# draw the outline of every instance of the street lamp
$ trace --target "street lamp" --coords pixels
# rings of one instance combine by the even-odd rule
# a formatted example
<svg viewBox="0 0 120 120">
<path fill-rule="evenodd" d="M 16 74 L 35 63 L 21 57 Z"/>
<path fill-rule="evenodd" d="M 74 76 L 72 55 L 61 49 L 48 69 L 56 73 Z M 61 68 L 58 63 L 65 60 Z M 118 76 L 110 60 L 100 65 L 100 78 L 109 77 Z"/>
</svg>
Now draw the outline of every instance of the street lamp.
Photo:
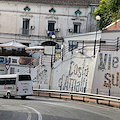
<svg viewBox="0 0 120 120">
<path fill-rule="evenodd" d="M 100 21 L 100 19 L 101 19 L 99 15 L 97 15 L 96 18 L 97 23 L 96 26 L 96 32 L 94 45 L 94 58 L 95 56 L 95 52 L 96 46 L 97 34 L 98 21 Z"/>
<path fill-rule="evenodd" d="M 57 37 L 54 35 L 52 35 L 52 39 L 55 39 Z"/>
<path fill-rule="evenodd" d="M 53 64 L 52 60 L 53 62 L 52 58 L 53 60 L 53 48 L 54 44 L 52 41 L 51 45 L 52 49 L 51 53 L 52 51 L 51 58 L 51 69 L 50 74 L 49 85 L 49 89 L 51 89 L 51 85 L 52 75 L 53 70 L 52 72 L 53 67 L 52 69 Z M 54 40 L 56 37 L 53 33 L 52 37 L 53 42 Z"/>
<path fill-rule="evenodd" d="M 52 49 L 51 62 L 51 67 L 52 69 L 53 61 L 52 63 L 53 59 L 52 61 L 53 57 L 53 42 L 52 44 Z M 53 41 L 54 41 L 54 40 L 56 37 L 53 33 L 52 37 Z"/>
<path fill-rule="evenodd" d="M 97 22 L 98 21 L 100 21 L 100 16 L 98 14 L 96 17 Z"/>
</svg>

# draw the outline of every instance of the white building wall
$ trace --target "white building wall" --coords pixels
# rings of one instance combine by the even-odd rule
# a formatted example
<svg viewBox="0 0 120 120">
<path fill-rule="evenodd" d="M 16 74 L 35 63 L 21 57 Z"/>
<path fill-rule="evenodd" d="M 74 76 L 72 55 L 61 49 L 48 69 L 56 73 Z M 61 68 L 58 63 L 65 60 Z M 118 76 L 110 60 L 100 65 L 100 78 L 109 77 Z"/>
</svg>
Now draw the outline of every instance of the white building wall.
<svg viewBox="0 0 120 120">
<path fill-rule="evenodd" d="M 84 92 L 90 92 L 92 87 L 93 78 L 94 74 L 94 70 L 96 63 L 96 59 L 92 57 L 91 58 L 92 54 L 90 51 L 87 51 L 83 54 L 85 55 L 82 55 L 79 53 L 75 55 L 71 58 L 66 58 L 62 63 L 56 64 L 55 65 L 53 71 L 54 71 L 53 73 L 52 84 L 51 89 L 64 90 L 73 91 L 82 92 L 86 91 Z"/>
<path fill-rule="evenodd" d="M 75 35 L 71 35 L 70 37 L 70 35 L 65 37 L 65 43 L 67 43 L 67 41 L 71 40 L 72 41 L 76 41 L 77 39 L 78 42 L 85 41 L 85 42 L 88 41 L 94 41 L 96 37 L 96 40 L 101 40 L 99 39 L 103 36 L 102 35 L 101 31 L 97 31 L 97 39 L 96 36 L 96 32 L 82 33 L 84 34 Z"/>
<path fill-rule="evenodd" d="M 107 41 L 112 40 L 113 40 L 113 41 L 117 39 L 119 36 L 120 38 L 120 31 L 104 31 L 101 36 L 103 40 L 109 40 Z"/>
<path fill-rule="evenodd" d="M 13 65 L 12 64 L 8 70 L 8 74 L 10 74 L 10 69 L 13 68 L 14 68 L 14 74 L 16 74 L 20 72 L 21 73 L 29 73 L 30 69 L 29 66 L 20 66 L 16 65 L 18 66 Z"/>
<path fill-rule="evenodd" d="M 120 96 L 119 94 L 120 84 L 119 62 L 120 56 L 120 51 L 114 51 L 117 49 L 111 50 L 109 50 L 110 45 L 116 47 L 113 43 L 109 43 L 112 39 L 114 43 L 115 42 L 117 37 L 119 37 L 119 32 L 105 33 L 98 32 L 98 36 L 96 40 L 98 41 L 96 48 L 95 55 L 96 56 L 93 56 L 94 50 L 94 41 L 95 33 L 84 34 L 82 35 L 67 37 L 65 38 L 66 48 L 67 48 L 68 43 L 69 39 L 74 41 L 79 40 L 79 44 L 82 44 L 81 40 L 85 40 L 86 44 L 84 45 L 86 46 L 83 51 L 84 51 L 84 54 L 79 53 L 79 50 L 77 49 L 73 51 L 73 55 L 71 52 L 68 52 L 67 56 L 64 56 L 63 61 L 61 60 L 57 61 L 54 65 L 52 70 L 52 74 L 51 78 L 52 79 L 48 78 L 49 84 L 49 88 L 51 89 L 60 90 L 75 91 L 82 92 L 97 93 L 102 94 L 109 95 L 109 91 L 112 96 Z M 106 43 L 101 43 L 107 45 L 106 47 L 106 51 L 99 51 L 99 43 L 100 38 L 104 41 L 105 39 Z M 78 50 L 78 54 L 74 52 Z M 113 35 L 115 37 L 112 37 L 112 33 Z M 50 66 L 49 69 L 51 69 Z"/>
<path fill-rule="evenodd" d="M 35 25 L 35 29 L 34 30 L 30 30 L 30 35 L 36 35 L 36 38 L 33 40 L 37 40 L 38 39 L 37 36 L 47 36 L 46 31 L 48 27 L 48 20 L 52 20 L 57 22 L 56 23 L 55 28 L 59 28 L 60 30 L 61 31 L 56 33 L 57 37 L 63 37 L 74 33 L 69 33 L 68 30 L 69 28 L 74 29 L 73 26 L 73 22 L 80 22 L 81 24 L 81 33 L 82 33 L 86 32 L 87 22 L 88 22 L 87 19 L 88 12 L 90 11 L 90 8 L 85 6 L 79 6 L 81 7 L 76 6 L 72 6 L 54 5 L 36 4 L 29 3 L 16 2 L 0 1 L 0 22 L 1 20 L 0 27 L 0 33 L 15 34 L 21 34 L 22 32 L 22 26 L 23 18 L 27 18 L 30 19 L 30 27 Z M 83 13 L 79 16 L 76 16 L 75 13 L 78 9 Z M 49 11 L 52 7 L 53 8 L 57 11 L 54 13 L 49 13 Z M 27 5 L 30 9 L 30 11 L 24 11 L 24 9 Z M 11 39 L 8 38 L 9 42 Z M 28 36 L 27 40 L 29 38 Z M 19 37 L 18 41 L 20 39 Z M 16 37 L 15 35 L 14 37 Z M 43 40 L 45 40 L 44 38 Z"/>
<path fill-rule="evenodd" d="M 120 96 L 118 93 L 119 93 L 120 87 L 120 71 L 119 73 L 120 69 L 119 62 L 120 55 L 120 51 L 102 51 L 98 53 L 97 58 L 94 76 L 94 81 L 92 86 L 92 90 L 94 91 L 91 91 L 96 93 L 97 88 L 98 89 L 98 93 L 109 95 L 109 88 L 111 92 L 111 95 Z"/>
<path fill-rule="evenodd" d="M 1 63 L 0 64 L 0 75 L 8 74 L 7 73 L 7 68 L 6 70 L 5 64 Z"/>
<path fill-rule="evenodd" d="M 44 65 L 46 66 L 38 66 L 37 69 L 38 67 L 37 72 L 36 79 L 34 81 L 34 85 L 33 83 L 34 87 L 35 88 L 39 89 L 37 88 L 42 89 L 49 89 L 50 73 L 50 66 L 48 65 Z"/>
</svg>

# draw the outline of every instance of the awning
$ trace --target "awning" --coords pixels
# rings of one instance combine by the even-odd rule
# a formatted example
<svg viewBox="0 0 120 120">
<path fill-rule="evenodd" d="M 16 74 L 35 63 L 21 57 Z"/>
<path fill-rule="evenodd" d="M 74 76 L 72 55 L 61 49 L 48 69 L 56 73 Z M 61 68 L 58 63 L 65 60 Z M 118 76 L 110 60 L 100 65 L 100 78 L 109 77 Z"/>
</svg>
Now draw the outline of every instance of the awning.
<svg viewBox="0 0 120 120">
<path fill-rule="evenodd" d="M 38 51 L 42 50 L 43 51 L 44 50 L 44 46 L 34 46 L 32 47 L 26 47 L 25 50 L 28 51 Z"/>
<path fill-rule="evenodd" d="M 22 44 L 15 41 L 11 41 L 13 42 L 9 42 L 1 44 L 0 43 L 0 47 L 6 47 L 19 48 L 26 48 L 27 46 Z"/>
</svg>

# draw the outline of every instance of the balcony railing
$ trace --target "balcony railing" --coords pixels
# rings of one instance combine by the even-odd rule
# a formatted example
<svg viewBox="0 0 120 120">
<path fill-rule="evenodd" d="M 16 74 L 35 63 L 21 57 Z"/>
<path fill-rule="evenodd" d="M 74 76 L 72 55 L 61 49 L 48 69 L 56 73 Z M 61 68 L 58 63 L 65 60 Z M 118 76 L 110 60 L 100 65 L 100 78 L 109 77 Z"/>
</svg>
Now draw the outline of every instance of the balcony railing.
<svg viewBox="0 0 120 120">
<path fill-rule="evenodd" d="M 29 31 L 31 30 L 22 28 L 22 34 L 25 35 L 29 35 Z"/>
</svg>

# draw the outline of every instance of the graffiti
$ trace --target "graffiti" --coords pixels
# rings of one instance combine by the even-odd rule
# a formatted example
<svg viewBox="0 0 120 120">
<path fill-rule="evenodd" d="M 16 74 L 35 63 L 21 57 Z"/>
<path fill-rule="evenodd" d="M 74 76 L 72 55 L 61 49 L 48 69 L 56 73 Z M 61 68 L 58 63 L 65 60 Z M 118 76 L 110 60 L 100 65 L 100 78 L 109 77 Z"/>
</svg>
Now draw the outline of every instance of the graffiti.
<svg viewBox="0 0 120 120">
<path fill-rule="evenodd" d="M 111 55 L 109 53 L 109 57 L 108 66 L 108 70 L 112 69 L 111 68 Z"/>
<path fill-rule="evenodd" d="M 63 74 L 61 78 L 60 78 L 58 82 L 58 86 L 61 87 L 63 82 L 64 77 L 63 79 L 63 77 L 66 75 Z M 60 89 L 61 89 L 61 88 L 60 87 Z"/>
<path fill-rule="evenodd" d="M 102 53 L 99 54 L 100 62 L 100 63 L 98 67 L 98 70 L 105 70 L 105 68 L 107 60 L 107 54 L 105 54 L 104 61 L 103 63 L 103 57 Z M 110 61 L 109 60 L 109 62 L 110 62 Z"/>
<path fill-rule="evenodd" d="M 116 74 L 116 79 L 115 79 L 115 75 L 114 74 L 111 75 L 110 73 L 107 73 L 105 74 L 105 78 L 106 80 L 104 81 L 104 85 L 103 86 L 111 88 L 111 86 L 115 86 L 120 88 L 120 83 L 119 83 L 119 72 L 117 72 L 117 74 Z M 116 80 L 116 81 L 115 81 Z"/>
<path fill-rule="evenodd" d="M 107 55 L 109 54 L 104 54 L 104 59 L 103 57 L 103 53 L 101 53 L 99 54 L 100 62 L 98 66 L 98 70 L 103 70 L 101 71 L 108 70 L 109 71 L 113 69 L 117 69 L 119 67 L 119 63 L 118 65 L 119 61 L 119 58 L 115 56 L 116 57 L 111 57 L 111 54 Z M 119 77 L 119 71 L 118 73 L 117 71 L 116 76 L 115 78 L 115 74 L 107 73 L 106 72 L 104 77 L 105 79 L 103 85 L 104 86 L 110 88 L 113 86 L 119 87 L 120 89 L 120 85 L 118 84 L 120 84 Z M 107 61 L 108 59 L 108 63 Z"/>
<path fill-rule="evenodd" d="M 47 70 L 45 69 L 38 74 L 38 75 L 40 82 L 40 84 L 48 84 L 48 81 Z"/>
<path fill-rule="evenodd" d="M 103 59 L 103 53 L 101 53 L 99 54 L 99 58 L 100 58 L 100 64 L 98 65 L 98 70 L 102 70 L 103 71 L 103 70 L 107 70 L 106 67 L 107 66 L 107 57 L 108 57 L 108 70 L 110 70 L 111 69 L 111 62 L 112 62 L 112 68 L 118 68 L 119 58 L 118 57 L 113 57 L 113 59 L 111 59 L 111 54 L 109 54 L 109 57 L 108 54 L 106 54 L 104 55 L 104 59 Z M 104 60 L 104 61 L 103 61 Z"/>
<path fill-rule="evenodd" d="M 119 62 L 119 58 L 117 57 L 113 57 L 112 67 L 114 68 L 118 68 L 118 64 L 115 66 L 116 65 L 114 64 Z"/>
<path fill-rule="evenodd" d="M 114 79 L 114 74 L 112 74 L 112 85 L 114 86 L 118 86 L 119 84 L 119 72 L 117 72 L 116 83 L 116 85 Z M 119 87 L 120 87 L 120 86 L 119 85 Z"/>
<path fill-rule="evenodd" d="M 67 76 L 64 74 L 60 77 L 62 78 L 59 78 L 58 82 L 58 86 L 60 89 L 61 91 L 61 89 L 65 90 L 78 91 L 76 92 L 82 91 L 82 92 L 84 91 L 85 93 L 87 84 L 87 79 L 89 71 L 89 69 L 88 65 L 85 64 L 85 60 L 84 60 L 82 65 L 80 68 L 77 63 L 76 65 L 74 61 L 71 61 L 68 75 Z"/>
<path fill-rule="evenodd" d="M 111 80 L 108 77 L 111 77 L 111 74 L 107 73 L 105 74 L 105 78 L 107 81 L 104 81 L 104 86 L 107 87 L 111 88 Z M 107 76 L 109 76 L 107 77 Z M 108 82 L 107 82 L 108 81 Z"/>
</svg>

